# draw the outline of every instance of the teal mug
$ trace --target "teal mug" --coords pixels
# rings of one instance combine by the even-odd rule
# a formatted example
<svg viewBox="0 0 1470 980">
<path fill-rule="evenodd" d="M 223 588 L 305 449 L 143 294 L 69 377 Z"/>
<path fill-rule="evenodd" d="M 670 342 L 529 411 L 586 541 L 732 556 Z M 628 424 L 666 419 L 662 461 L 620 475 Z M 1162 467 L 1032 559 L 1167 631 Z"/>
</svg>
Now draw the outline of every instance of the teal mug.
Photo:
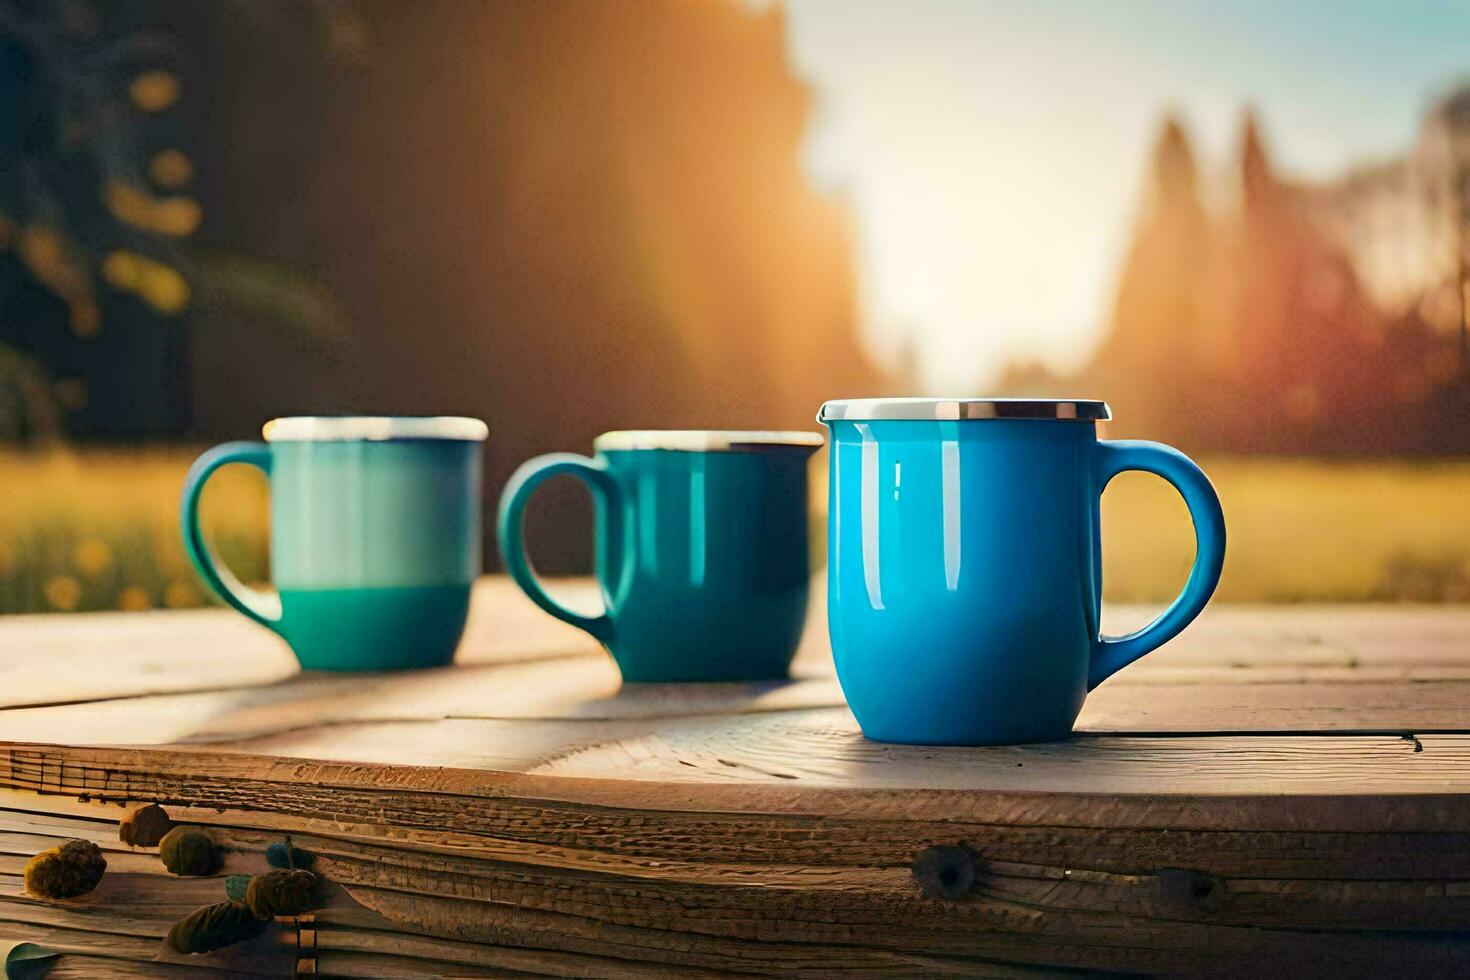
<svg viewBox="0 0 1470 980">
<path fill-rule="evenodd" d="M 181 520 L 186 551 L 205 583 L 230 606 L 283 636 L 306 670 L 384 670 L 438 666 L 450 663 L 463 632 L 473 581 L 481 572 L 481 491 L 485 424 L 470 418 L 299 417 L 278 419 L 264 426 L 265 442 L 232 442 L 207 451 L 191 466 L 182 492 Z M 197 505 L 207 480 L 221 465 L 244 462 L 266 473 L 271 483 L 271 573 L 275 594 L 247 588 L 211 554 L 201 534 Z"/>
<path fill-rule="evenodd" d="M 595 441 L 593 457 L 554 453 L 527 461 L 514 473 L 501 498 L 497 531 L 505 566 L 518 585 L 546 612 L 590 633 L 607 648 L 627 682 L 699 682 L 768 680 L 786 677 L 804 626 L 809 589 L 807 460 L 823 444 L 819 434 L 802 432 L 647 431 L 606 433 Z M 580 615 L 552 599 L 537 580 L 524 550 L 523 511 L 541 482 L 563 474 L 583 479 L 593 495 L 596 527 L 595 562 L 605 610 L 596 616 Z"/>
</svg>

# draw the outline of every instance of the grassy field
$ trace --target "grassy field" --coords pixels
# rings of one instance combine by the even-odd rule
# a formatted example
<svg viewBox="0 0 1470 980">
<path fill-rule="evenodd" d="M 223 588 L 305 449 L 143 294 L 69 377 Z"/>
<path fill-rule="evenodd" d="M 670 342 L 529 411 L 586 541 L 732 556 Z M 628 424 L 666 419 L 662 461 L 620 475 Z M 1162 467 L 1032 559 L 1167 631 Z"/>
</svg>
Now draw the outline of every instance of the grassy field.
<svg viewBox="0 0 1470 980">
<path fill-rule="evenodd" d="M 1204 462 L 1222 496 L 1229 529 L 1229 551 L 1218 599 L 1231 602 L 1330 602 L 1385 601 L 1470 602 L 1470 461 L 1337 461 L 1224 458 Z M 182 551 L 177 524 L 177 495 L 192 454 L 177 449 L 138 452 L 60 451 L 35 455 L 0 454 L 0 613 L 195 606 L 208 601 Z M 1175 492 L 1155 478 L 1127 473 L 1115 481 L 1103 500 L 1106 597 L 1114 602 L 1155 603 L 1172 598 L 1184 581 L 1193 550 L 1187 515 Z M 203 502 L 207 533 L 214 546 L 245 581 L 263 581 L 267 570 L 266 489 L 262 476 L 233 466 L 213 479 Z"/>
<path fill-rule="evenodd" d="M 0 454 L 0 613 L 113 609 L 183 608 L 205 604 L 204 590 L 183 552 L 178 525 L 179 492 L 192 454 L 175 450 L 139 452 L 55 451 L 42 454 Z M 202 503 L 206 531 L 217 552 L 248 582 L 267 577 L 267 501 L 264 477 L 240 467 L 231 467 L 212 480 Z"/>
<path fill-rule="evenodd" d="M 1357 460 L 1341 461 L 1226 457 L 1203 462 L 1221 497 L 1227 524 L 1227 559 L 1217 598 L 1229 602 L 1350 602 L 1373 601 L 1470 602 L 1470 461 Z M 1187 511 L 1175 492 L 1159 479 L 1139 474 L 1123 474 L 1112 483 L 1102 503 L 1105 596 L 1120 602 L 1158 602 L 1172 597 L 1183 584 L 1194 552 Z"/>
</svg>

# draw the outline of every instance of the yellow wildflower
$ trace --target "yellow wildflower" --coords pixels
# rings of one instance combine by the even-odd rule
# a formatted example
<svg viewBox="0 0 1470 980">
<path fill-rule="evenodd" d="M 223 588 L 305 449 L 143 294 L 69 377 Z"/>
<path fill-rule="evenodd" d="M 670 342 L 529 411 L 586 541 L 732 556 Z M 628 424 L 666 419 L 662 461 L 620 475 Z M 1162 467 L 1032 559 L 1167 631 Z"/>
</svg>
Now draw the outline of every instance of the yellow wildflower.
<svg viewBox="0 0 1470 980">
<path fill-rule="evenodd" d="M 117 609 L 124 611 L 141 611 L 148 610 L 152 605 L 151 599 L 145 590 L 136 586 L 129 586 L 122 590 L 118 598 Z"/>
<path fill-rule="evenodd" d="M 105 188 L 104 199 L 108 209 L 117 219 L 131 225 L 169 236 L 182 237 L 192 234 L 198 227 L 202 214 L 199 204 L 191 198 L 182 196 L 157 198 L 122 181 L 109 181 Z"/>
<path fill-rule="evenodd" d="M 172 148 L 163 150 L 152 156 L 149 162 L 149 175 L 157 186 L 173 189 L 181 187 L 189 183 L 194 175 L 194 168 L 191 159 L 181 151 Z"/>
<path fill-rule="evenodd" d="M 44 594 L 49 604 L 54 608 L 61 611 L 70 611 L 75 609 L 80 601 L 81 595 L 81 587 L 76 579 L 68 575 L 57 575 L 47 581 L 44 587 Z"/>
<path fill-rule="evenodd" d="M 135 292 L 160 313 L 173 314 L 180 312 L 187 306 L 191 295 L 188 284 L 177 270 L 139 253 L 128 250 L 116 250 L 105 256 L 102 265 L 103 278 L 116 289 Z"/>
<path fill-rule="evenodd" d="M 89 539 L 78 545 L 73 554 L 73 563 L 78 570 L 89 576 L 99 575 L 112 565 L 112 554 L 105 542 L 95 539 Z"/>
<path fill-rule="evenodd" d="M 198 593 L 190 583 L 179 580 L 171 581 L 166 587 L 163 595 L 164 605 L 170 608 L 188 608 L 198 605 Z"/>
<path fill-rule="evenodd" d="M 180 89 L 178 80 L 172 73 L 162 70 L 151 70 L 136 76 L 129 85 L 129 96 L 136 106 L 146 112 L 159 112 L 167 108 L 177 101 Z"/>
<path fill-rule="evenodd" d="M 89 298 L 91 293 L 90 275 L 86 267 L 56 229 L 44 225 L 32 223 L 25 226 L 20 235 L 17 251 L 21 260 L 34 277 L 59 297 L 72 301 Z"/>
</svg>

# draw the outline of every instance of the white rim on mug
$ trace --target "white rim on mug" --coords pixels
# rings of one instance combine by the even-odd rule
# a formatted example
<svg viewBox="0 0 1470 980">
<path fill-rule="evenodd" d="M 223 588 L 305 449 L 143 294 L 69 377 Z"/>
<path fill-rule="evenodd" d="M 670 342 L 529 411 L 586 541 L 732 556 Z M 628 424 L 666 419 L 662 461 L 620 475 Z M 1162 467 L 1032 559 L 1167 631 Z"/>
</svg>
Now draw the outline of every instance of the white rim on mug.
<svg viewBox="0 0 1470 980">
<path fill-rule="evenodd" d="M 430 440 L 485 441 L 489 429 L 482 420 L 465 417 L 391 417 L 347 416 L 339 417 L 318 416 L 278 418 L 266 423 L 262 430 L 266 442 Z"/>
<path fill-rule="evenodd" d="M 693 452 L 749 452 L 816 449 L 823 445 L 824 439 L 819 433 L 800 431 L 650 430 L 604 432 L 594 440 L 594 448 L 599 451 L 654 450 Z"/>
</svg>

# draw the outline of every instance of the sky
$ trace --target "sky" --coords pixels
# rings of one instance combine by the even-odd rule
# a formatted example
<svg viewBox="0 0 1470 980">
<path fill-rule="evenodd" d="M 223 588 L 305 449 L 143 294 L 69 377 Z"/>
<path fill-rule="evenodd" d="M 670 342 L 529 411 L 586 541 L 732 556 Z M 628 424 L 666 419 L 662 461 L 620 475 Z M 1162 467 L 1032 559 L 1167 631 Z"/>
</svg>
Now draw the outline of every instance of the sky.
<svg viewBox="0 0 1470 980">
<path fill-rule="evenodd" d="M 1243 106 L 1255 106 L 1270 153 L 1280 169 L 1299 177 L 1326 178 L 1409 149 L 1431 101 L 1470 73 L 1470 3 L 1463 0 L 966 0 L 785 0 L 792 60 L 814 91 L 816 106 L 804 153 L 806 171 L 821 188 L 849 199 L 856 218 L 864 338 L 878 356 L 890 361 L 911 344 L 926 391 L 977 394 L 1013 361 L 1038 361 L 1063 371 L 1083 364 L 1099 340 L 1140 200 L 1148 155 L 1167 112 L 1182 118 L 1207 179 L 1223 187 L 1230 176 Z"/>
</svg>

